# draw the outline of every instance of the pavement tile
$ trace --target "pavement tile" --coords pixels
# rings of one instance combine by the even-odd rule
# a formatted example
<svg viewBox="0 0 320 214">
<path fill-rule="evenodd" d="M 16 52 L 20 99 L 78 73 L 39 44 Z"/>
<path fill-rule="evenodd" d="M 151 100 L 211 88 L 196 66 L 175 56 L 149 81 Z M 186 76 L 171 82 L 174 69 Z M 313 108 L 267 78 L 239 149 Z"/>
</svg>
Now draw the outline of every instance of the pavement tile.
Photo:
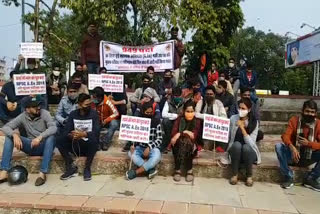
<svg viewBox="0 0 320 214">
<path fill-rule="evenodd" d="M 11 197 L 11 202 L 10 207 L 17 208 L 33 208 L 35 204 L 39 202 L 41 198 L 42 198 L 46 195 L 42 194 L 34 194 L 24 193 L 20 193 L 18 194 L 12 194 Z"/>
<path fill-rule="evenodd" d="M 139 201 L 138 199 L 134 199 L 118 198 L 113 198 L 112 202 L 111 200 L 110 202 L 105 210 L 105 212 L 110 213 L 124 214 L 128 214 L 132 213 L 135 209 Z"/>
<path fill-rule="evenodd" d="M 87 196 L 67 196 L 63 199 L 62 203 L 57 205 L 56 208 L 56 209 L 63 210 L 75 210 L 73 211 L 81 210 L 81 208 L 86 201 L 87 201 L 89 197 Z"/>
<path fill-rule="evenodd" d="M 294 191 L 298 192 L 298 194 L 290 194 L 287 196 L 291 202 L 300 213 L 311 214 L 319 214 L 320 212 L 320 205 L 319 203 L 315 203 L 316 201 L 319 202 L 320 200 L 320 196 L 319 192 L 314 191 L 310 189 L 304 188 L 302 186 L 300 190 L 291 190 L 291 193 L 295 192 Z M 296 188 L 291 188 L 294 189 Z M 304 189 L 303 191 L 302 188 Z"/>
<path fill-rule="evenodd" d="M 157 201 L 145 200 L 141 200 L 138 204 L 135 210 L 135 214 L 160 214 L 163 206 L 163 201 Z"/>
<path fill-rule="evenodd" d="M 189 204 L 189 214 L 213 214 L 213 209 L 212 205 L 195 204 Z"/>
<path fill-rule="evenodd" d="M 183 203 L 175 202 L 165 201 L 163 207 L 161 211 L 162 214 L 177 214 L 175 213 L 184 214 L 188 214 L 188 203 Z"/>
<path fill-rule="evenodd" d="M 236 214 L 236 209 L 233 207 L 228 206 L 224 206 L 214 205 L 213 208 L 213 214 Z"/>
<path fill-rule="evenodd" d="M 236 212 L 234 213 L 239 214 L 258 214 L 258 211 L 254 209 L 239 208 L 236 208 Z"/>
<path fill-rule="evenodd" d="M 282 214 L 282 212 L 278 212 L 270 211 L 259 210 L 259 214 Z"/>
<path fill-rule="evenodd" d="M 104 212 L 107 208 L 107 206 L 111 203 L 112 197 L 94 197 L 96 196 L 89 198 L 87 202 L 82 206 L 82 210 L 90 212 Z"/>
<path fill-rule="evenodd" d="M 35 208 L 40 209 L 55 209 L 56 207 L 64 202 L 64 199 L 67 197 L 64 195 L 46 195 L 46 196 L 42 198 L 35 204 Z"/>
<path fill-rule="evenodd" d="M 1 193 L 0 196 L 0 207 L 9 207 L 11 203 L 12 199 L 13 195 L 12 197 L 12 194 L 8 193 Z"/>
</svg>

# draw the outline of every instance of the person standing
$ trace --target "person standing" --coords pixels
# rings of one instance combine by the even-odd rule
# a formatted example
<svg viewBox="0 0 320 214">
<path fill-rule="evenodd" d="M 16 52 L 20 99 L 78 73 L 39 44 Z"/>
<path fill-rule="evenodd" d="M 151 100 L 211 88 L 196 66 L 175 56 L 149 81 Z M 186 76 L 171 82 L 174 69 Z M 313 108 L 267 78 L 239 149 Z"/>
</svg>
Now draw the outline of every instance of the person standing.
<svg viewBox="0 0 320 214">
<path fill-rule="evenodd" d="M 53 64 L 52 69 L 53 69 L 52 73 L 47 76 L 46 82 L 47 86 L 48 102 L 50 104 L 58 104 L 63 96 L 65 92 L 66 86 L 66 79 L 63 73 L 61 73 L 62 70 L 59 64 Z"/>
<path fill-rule="evenodd" d="M 179 70 L 182 63 L 183 57 L 185 53 L 185 48 L 183 43 L 182 40 L 178 39 L 179 28 L 177 27 L 172 27 L 171 32 L 171 36 L 170 40 L 174 40 L 174 46 L 175 44 L 174 53 L 174 74 L 176 82 L 177 84 L 179 80 Z"/>
</svg>

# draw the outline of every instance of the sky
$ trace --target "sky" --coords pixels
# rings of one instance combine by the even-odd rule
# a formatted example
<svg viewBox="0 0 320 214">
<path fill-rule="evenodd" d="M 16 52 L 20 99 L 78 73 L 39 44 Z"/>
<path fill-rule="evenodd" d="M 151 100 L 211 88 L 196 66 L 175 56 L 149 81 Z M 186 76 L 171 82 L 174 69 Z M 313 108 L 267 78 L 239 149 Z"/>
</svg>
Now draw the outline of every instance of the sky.
<svg viewBox="0 0 320 214">
<path fill-rule="evenodd" d="M 303 35 L 312 32 L 311 28 L 306 27 L 302 29 L 300 27 L 304 22 L 316 27 L 320 27 L 320 15 L 319 11 L 320 5 L 320 0 L 303 0 L 305 1 L 297 0 L 246 0 L 240 4 L 245 17 L 245 23 L 244 27 L 253 26 L 258 29 L 267 32 L 270 30 L 275 33 L 283 35 L 289 31 L 299 35 Z M 17 8 L 13 6 L 7 7 L 3 5 L 0 0 L 0 58 L 6 57 L 7 64 L 12 63 L 12 61 L 19 53 L 19 45 L 21 41 L 21 23 L 20 25 L 21 7 Z M 30 41 L 33 37 L 30 31 L 26 31 L 26 41 Z M 28 2 L 35 2 L 32 0 L 25 0 Z M 53 0 L 49 0 L 45 2 L 50 2 Z"/>
</svg>

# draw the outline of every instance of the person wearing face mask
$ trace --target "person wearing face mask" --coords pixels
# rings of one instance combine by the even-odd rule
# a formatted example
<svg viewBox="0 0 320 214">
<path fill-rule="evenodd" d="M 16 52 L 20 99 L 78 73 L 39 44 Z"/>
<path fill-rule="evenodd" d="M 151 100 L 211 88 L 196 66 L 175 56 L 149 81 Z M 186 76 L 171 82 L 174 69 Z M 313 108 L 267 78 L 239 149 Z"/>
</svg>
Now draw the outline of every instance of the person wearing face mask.
<svg viewBox="0 0 320 214">
<path fill-rule="evenodd" d="M 254 163 L 261 164 L 261 155 L 256 142 L 259 127 L 259 123 L 255 118 L 252 112 L 252 104 L 249 98 L 242 98 L 239 103 L 239 115 L 233 115 L 230 119 L 230 125 L 229 129 L 230 131 L 229 142 L 226 154 L 221 158 L 223 164 L 231 164 L 232 172 L 232 176 L 230 180 L 230 184 L 235 185 L 238 183 L 238 174 L 240 165 L 243 161 L 246 171 L 246 180 L 245 184 L 250 187 L 253 185 L 252 172 L 252 166 Z"/>
<path fill-rule="evenodd" d="M 225 78 L 230 81 L 230 82 L 233 86 L 233 92 L 235 101 L 237 101 L 237 94 L 240 87 L 240 79 L 239 81 L 240 76 L 240 72 L 237 68 L 235 63 L 235 59 L 234 58 L 230 58 L 229 61 L 229 62 L 228 66 L 222 71 L 227 75 L 225 76 L 229 78 Z"/>
<path fill-rule="evenodd" d="M 208 86 L 210 86 L 214 85 L 218 83 L 219 76 L 219 72 L 217 68 L 217 64 L 214 60 L 211 64 L 211 69 L 208 70 Z"/>
<path fill-rule="evenodd" d="M 68 83 L 69 84 L 74 84 L 77 88 L 78 86 L 78 90 L 79 94 L 84 93 L 89 95 L 89 91 L 87 86 L 86 85 L 82 83 L 82 73 L 78 71 L 74 73 Z M 67 94 L 66 90 L 64 95 L 68 95 Z"/>
<path fill-rule="evenodd" d="M 92 94 L 92 99 L 93 101 L 91 107 L 98 112 L 99 117 L 101 125 L 106 128 L 107 128 L 107 133 L 101 141 L 101 147 L 103 151 L 107 151 L 110 147 L 113 136 L 116 130 L 118 130 L 120 126 L 120 122 L 121 121 L 117 120 L 119 116 L 119 112 L 115 106 L 105 93 L 103 88 L 101 87 L 97 87 L 93 89 Z"/>
<path fill-rule="evenodd" d="M 217 91 L 218 87 L 218 82 L 221 81 L 225 81 L 227 84 L 227 92 L 234 96 L 232 85 L 228 79 L 228 76 L 227 78 L 225 73 L 220 73 L 218 79 L 218 81 L 213 84 Z"/>
<path fill-rule="evenodd" d="M 79 89 L 75 84 L 69 83 L 69 85 L 67 87 L 67 95 L 66 95 L 61 99 L 57 110 L 55 115 L 55 119 L 57 124 L 58 130 L 57 134 L 61 134 L 62 133 L 67 122 L 69 116 L 72 111 L 76 110 L 77 106 L 78 106 L 77 101 L 77 100 L 79 93 Z"/>
<path fill-rule="evenodd" d="M 59 64 L 53 64 L 52 70 L 53 69 L 52 73 L 48 75 L 46 80 L 48 99 L 48 103 L 51 104 L 57 104 L 61 101 L 60 100 L 64 94 L 66 86 L 66 81 L 65 77 L 63 73 L 61 73 L 62 70 Z"/>
<path fill-rule="evenodd" d="M 231 115 L 231 110 L 234 104 L 235 104 L 233 96 L 227 91 L 227 82 L 222 80 L 218 82 L 218 88 L 216 90 L 217 93 L 216 98 L 222 102 L 224 106 L 228 116 L 228 119 Z"/>
<path fill-rule="evenodd" d="M 220 117 L 227 118 L 227 115 L 224 107 L 222 102 L 218 100 L 215 99 L 216 90 L 215 90 L 214 86 L 207 86 L 205 90 L 205 96 L 203 100 L 201 100 L 197 103 L 195 111 L 196 111 L 196 114 L 195 114 L 198 119 L 204 120 L 204 114 L 208 114 L 213 115 Z M 202 140 L 204 147 L 205 150 L 212 150 L 214 141 Z M 223 144 L 220 146 L 219 144 L 220 148 Z"/>
<path fill-rule="evenodd" d="M 201 86 L 200 81 L 198 77 L 194 77 L 188 81 L 188 88 L 186 88 L 182 89 L 182 97 L 186 100 L 190 99 L 196 103 L 200 100 L 202 99 L 201 90 Z"/>
<path fill-rule="evenodd" d="M 163 144 L 162 142 L 161 152 L 165 152 L 165 153 L 169 152 L 166 149 L 171 139 L 171 133 L 173 126 L 174 122 L 178 117 L 178 116 L 182 114 L 183 110 L 183 106 L 185 102 L 183 98 L 181 97 L 182 91 L 180 87 L 175 87 L 172 92 L 172 94 L 171 98 L 167 100 L 162 111 L 162 115 L 163 121 L 162 119 L 162 124 L 164 131 Z"/>
<path fill-rule="evenodd" d="M 66 180 L 77 175 L 78 173 L 78 168 L 73 162 L 72 158 L 71 153 L 77 157 L 81 156 L 85 156 L 86 158 L 83 174 L 84 181 L 87 181 L 91 180 L 91 166 L 99 145 L 100 125 L 99 117 L 97 112 L 91 108 L 92 101 L 91 100 L 91 96 L 83 93 L 78 96 L 78 109 L 71 112 L 67 121 L 63 134 L 57 138 L 57 147 L 65 162 L 65 171 L 60 177 L 61 180 Z"/>
<path fill-rule="evenodd" d="M 158 88 L 158 93 L 161 99 L 160 102 L 160 109 L 162 112 L 163 106 L 164 106 L 166 101 L 172 96 L 172 90 L 175 86 L 176 88 L 176 83 L 174 79 L 173 80 L 172 72 L 169 70 L 165 70 L 163 80 L 159 83 Z"/>
<path fill-rule="evenodd" d="M 24 112 L 4 126 L 1 130 L 6 137 L 3 149 L 1 164 L 0 183 L 7 181 L 8 171 L 11 168 L 10 163 L 14 147 L 17 149 L 22 151 L 31 156 L 43 156 L 40 168 L 40 172 L 38 177 L 35 182 L 35 186 L 42 186 L 46 181 L 46 176 L 49 172 L 50 163 L 52 158 L 53 152 L 55 145 L 55 135 L 57 128 L 55 123 L 48 111 L 40 108 L 42 100 L 40 96 L 36 96 L 28 101 Z M 26 136 L 21 136 L 17 129 L 22 128 L 25 130 Z"/>
<path fill-rule="evenodd" d="M 145 74 L 144 74 L 142 78 L 142 87 L 136 89 L 133 95 L 129 97 L 129 99 L 131 103 L 132 114 L 134 115 L 136 111 L 138 105 L 142 103 L 143 100 L 142 100 L 144 92 L 147 88 L 149 91 L 149 93 L 154 101 L 155 102 L 159 103 L 160 102 L 160 98 L 156 91 L 151 86 L 151 80 L 149 76 Z"/>
<path fill-rule="evenodd" d="M 139 168 L 135 169 L 137 170 L 131 169 L 126 172 L 126 177 L 129 181 L 135 178 L 140 174 L 147 173 L 148 179 L 154 178 L 158 172 L 156 169 L 156 165 L 160 162 L 161 158 L 161 153 L 159 149 L 162 143 L 162 132 L 160 119 L 154 117 L 152 102 L 147 102 L 142 104 L 142 117 L 149 118 L 151 119 L 150 134 L 149 141 L 146 143 L 135 142 L 131 147 L 128 153 L 129 157 L 132 158 L 133 163 Z"/>
<path fill-rule="evenodd" d="M 175 173 L 173 179 L 177 182 L 181 180 L 181 167 L 183 164 L 187 172 L 186 179 L 187 182 L 192 182 L 194 178 L 193 172 L 192 167 L 193 169 L 193 159 L 197 154 L 197 146 L 198 138 L 200 134 L 201 130 L 201 121 L 195 117 L 195 104 L 192 100 L 188 100 L 184 105 L 183 110 L 183 115 L 177 118 L 174 124 L 172 131 L 170 144 L 168 149 L 173 149 L 173 152 L 175 164 Z M 187 138 L 187 140 L 181 141 L 180 138 Z"/>
<path fill-rule="evenodd" d="M 303 181 L 303 185 L 316 191 L 320 191 L 319 176 L 320 178 L 320 121 L 316 118 L 317 114 L 317 104 L 314 100 L 309 100 L 303 103 L 302 116 L 293 116 L 289 121 L 288 126 L 285 132 L 282 136 L 282 142 L 276 144 L 275 148 L 280 165 L 280 170 L 285 180 L 281 183 L 281 187 L 287 189 L 291 188 L 294 185 L 293 180 L 294 174 L 289 165 L 306 167 L 314 163 L 316 163 L 315 167 L 306 175 Z"/>
</svg>

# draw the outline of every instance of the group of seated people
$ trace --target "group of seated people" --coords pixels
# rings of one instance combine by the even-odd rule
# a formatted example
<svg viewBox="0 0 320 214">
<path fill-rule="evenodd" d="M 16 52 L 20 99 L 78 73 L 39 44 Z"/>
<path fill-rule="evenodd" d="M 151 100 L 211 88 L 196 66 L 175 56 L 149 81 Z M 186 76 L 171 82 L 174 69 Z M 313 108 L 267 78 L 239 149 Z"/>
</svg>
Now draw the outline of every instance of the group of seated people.
<svg viewBox="0 0 320 214">
<path fill-rule="evenodd" d="M 261 156 L 257 143 L 259 139 L 259 105 L 257 100 L 253 100 L 252 89 L 246 88 L 241 88 L 241 98 L 236 101 L 228 91 L 228 83 L 220 78 L 217 85 L 209 85 L 201 92 L 201 83 L 195 78 L 191 79 L 188 87 L 183 88 L 177 87 L 171 71 L 165 71 L 163 80 L 159 83 L 154 82 L 154 69 L 149 67 L 147 73 L 142 78 L 142 87 L 137 89 L 129 98 L 133 116 L 150 118 L 151 122 L 149 142 L 130 142 L 126 145 L 129 157 L 137 168 L 130 168 L 126 173 L 126 178 L 131 180 L 138 176 L 147 175 L 150 180 L 157 174 L 157 165 L 161 160 L 161 153 L 166 153 L 172 151 L 174 158 L 174 172 L 173 179 L 178 182 L 185 173 L 186 182 L 192 182 L 194 178 L 193 169 L 193 159 L 197 157 L 202 150 L 215 150 L 224 153 L 218 161 L 222 164 L 231 164 L 232 174 L 229 182 L 234 185 L 238 183 L 239 168 L 243 162 L 246 170 L 246 186 L 253 186 L 253 163 L 261 164 Z M 86 160 L 83 175 L 84 180 L 91 180 L 91 164 L 98 149 L 108 150 L 115 132 L 120 127 L 121 115 L 127 114 L 127 107 L 128 102 L 125 90 L 121 93 L 106 93 L 102 87 L 95 87 L 89 94 L 80 74 L 76 72 L 68 83 L 65 96 L 61 99 L 54 120 L 43 105 L 43 95 L 29 96 L 24 103 L 24 107 L 21 113 L 8 120 L 1 130 L 1 134 L 5 136 L 5 140 L 1 162 L 0 183 L 7 181 L 8 173 L 14 147 L 30 155 L 43 155 L 39 176 L 34 185 L 39 186 L 45 184 L 55 145 L 65 161 L 65 173 L 59 178 L 66 180 L 78 174 L 78 169 L 71 154 L 77 156 L 86 156 Z M 320 175 L 320 142 L 318 130 L 317 105 L 313 100 L 305 102 L 302 111 L 302 116 L 297 116 L 292 118 L 286 131 L 282 136 L 283 143 L 276 144 L 276 151 L 280 164 L 280 169 L 286 180 L 282 183 L 282 188 L 290 188 L 293 183 L 293 173 L 288 165 L 292 163 L 308 165 L 313 162 L 318 162 L 303 182 L 306 186 L 319 191 L 320 186 L 317 180 Z M 230 118 L 229 137 L 229 143 L 223 143 L 202 139 L 202 130 L 204 114 L 209 114 L 225 118 Z M 107 128 L 107 134 L 100 139 L 100 132 L 103 127 Z M 1 102 L 11 102 L 7 93 L 7 100 L 3 98 Z"/>
</svg>

